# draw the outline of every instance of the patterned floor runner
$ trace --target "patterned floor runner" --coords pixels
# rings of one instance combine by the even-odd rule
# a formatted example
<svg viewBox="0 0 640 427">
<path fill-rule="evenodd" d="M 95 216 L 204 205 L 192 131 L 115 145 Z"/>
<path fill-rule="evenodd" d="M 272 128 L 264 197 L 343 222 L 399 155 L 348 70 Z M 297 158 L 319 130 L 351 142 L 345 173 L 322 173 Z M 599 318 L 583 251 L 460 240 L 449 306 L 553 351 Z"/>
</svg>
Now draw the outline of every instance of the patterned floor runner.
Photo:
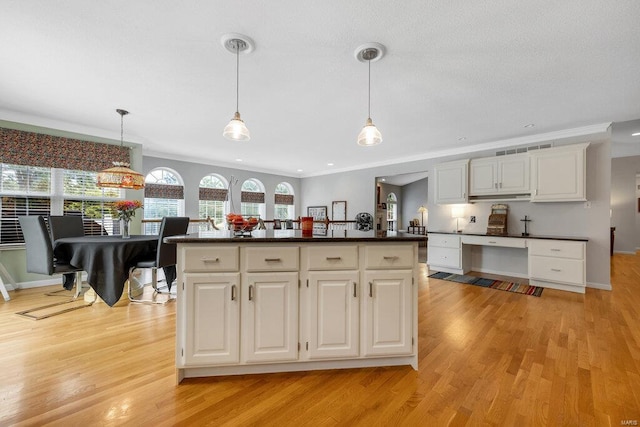
<svg viewBox="0 0 640 427">
<path fill-rule="evenodd" d="M 442 272 L 436 272 L 427 277 L 467 284 L 468 284 L 517 293 L 540 297 L 544 288 L 529 285 L 506 281 L 490 279 L 467 275 L 461 275 Z"/>
</svg>

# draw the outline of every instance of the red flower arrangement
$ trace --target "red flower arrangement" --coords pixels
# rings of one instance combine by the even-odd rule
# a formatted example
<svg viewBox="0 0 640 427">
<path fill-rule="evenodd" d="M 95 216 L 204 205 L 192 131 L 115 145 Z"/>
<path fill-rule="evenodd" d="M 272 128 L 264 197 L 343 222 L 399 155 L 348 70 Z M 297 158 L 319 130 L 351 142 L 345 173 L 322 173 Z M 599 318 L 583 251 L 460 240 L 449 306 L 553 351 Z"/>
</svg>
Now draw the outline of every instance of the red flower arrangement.
<svg viewBox="0 0 640 427">
<path fill-rule="evenodd" d="M 114 202 L 114 208 L 117 212 L 118 219 L 129 221 L 135 216 L 135 211 L 138 209 L 143 207 L 142 203 L 138 200 L 123 200 Z"/>
</svg>

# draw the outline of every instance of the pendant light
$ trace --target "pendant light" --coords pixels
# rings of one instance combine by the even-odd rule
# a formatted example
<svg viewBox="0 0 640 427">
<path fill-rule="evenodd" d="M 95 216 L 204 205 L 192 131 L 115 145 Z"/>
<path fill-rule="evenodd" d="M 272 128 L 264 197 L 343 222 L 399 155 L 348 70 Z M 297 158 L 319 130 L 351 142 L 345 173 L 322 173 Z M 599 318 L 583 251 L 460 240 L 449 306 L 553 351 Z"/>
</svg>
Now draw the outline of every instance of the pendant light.
<svg viewBox="0 0 640 427">
<path fill-rule="evenodd" d="M 141 174 L 129 168 L 130 163 L 126 162 L 117 162 L 113 161 L 114 166 L 98 173 L 97 180 L 97 186 L 100 187 L 135 189 L 135 190 L 144 188 L 144 176 Z M 121 149 L 123 146 L 123 116 L 129 114 L 128 111 L 121 109 L 116 109 L 116 111 L 121 117 Z"/>
<path fill-rule="evenodd" d="M 357 48 L 355 54 L 357 60 L 368 63 L 368 117 L 364 126 L 358 135 L 357 142 L 359 146 L 371 146 L 380 144 L 382 141 L 382 136 L 380 132 L 372 122 L 370 110 L 371 104 L 371 62 L 380 60 L 384 54 L 384 46 L 378 43 L 368 43 Z"/>
<path fill-rule="evenodd" d="M 253 49 L 253 41 L 248 37 L 238 34 L 228 34 L 222 37 L 222 43 L 225 48 L 236 55 L 236 110 L 234 115 L 230 122 L 224 127 L 223 135 L 226 139 L 237 141 L 246 141 L 250 140 L 250 133 L 240 116 L 238 105 L 239 95 L 239 58 L 240 52 L 250 53 Z"/>
</svg>

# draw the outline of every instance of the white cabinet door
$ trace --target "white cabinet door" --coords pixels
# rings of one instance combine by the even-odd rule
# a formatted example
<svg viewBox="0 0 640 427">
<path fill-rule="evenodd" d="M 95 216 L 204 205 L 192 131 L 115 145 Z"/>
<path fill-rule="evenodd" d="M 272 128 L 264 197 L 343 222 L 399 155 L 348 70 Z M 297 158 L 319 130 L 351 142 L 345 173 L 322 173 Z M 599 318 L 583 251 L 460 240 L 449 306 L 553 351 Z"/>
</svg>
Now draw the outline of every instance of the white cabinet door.
<svg viewBox="0 0 640 427">
<path fill-rule="evenodd" d="M 412 350 L 412 270 L 406 270 L 365 270 L 364 275 L 362 303 L 363 311 L 362 319 L 363 325 L 361 330 L 362 336 L 363 356 L 391 355 L 410 354 Z"/>
<path fill-rule="evenodd" d="M 531 152 L 531 202 L 580 201 L 586 200 L 586 190 L 585 186 L 586 174 L 586 152 L 588 143 L 544 149 Z"/>
<path fill-rule="evenodd" d="M 470 176 L 470 184 L 469 193 L 471 196 L 480 195 L 494 194 L 497 192 L 498 174 L 498 162 L 493 158 L 488 158 L 486 159 L 472 159 L 469 166 Z"/>
<path fill-rule="evenodd" d="M 463 160 L 439 164 L 434 166 L 435 184 L 435 203 L 440 204 L 447 204 L 468 203 L 468 197 L 467 189 L 468 185 L 468 160 Z"/>
<path fill-rule="evenodd" d="M 348 357 L 359 356 L 359 319 L 360 289 L 358 285 L 359 271 L 315 271 L 308 274 L 309 285 L 309 355 L 311 359 Z"/>
<path fill-rule="evenodd" d="M 472 159 L 470 163 L 470 187 L 469 192 L 471 196 L 486 195 L 527 194 L 530 192 L 530 159 L 527 153 L 487 158 Z"/>
<path fill-rule="evenodd" d="M 248 273 L 243 276 L 242 293 L 242 311 L 243 361 L 248 362 L 279 361 L 286 361 L 297 360 L 298 356 L 298 272 L 272 272 L 268 273 Z"/>
<path fill-rule="evenodd" d="M 500 157 L 498 157 L 498 190 L 500 194 L 526 194 L 530 193 L 530 158 L 528 154 L 517 154 Z"/>
<path fill-rule="evenodd" d="M 240 273 L 196 273 L 184 275 L 186 304 L 186 330 L 184 354 L 186 365 L 202 365 L 235 364 L 239 362 L 239 295 Z"/>
</svg>

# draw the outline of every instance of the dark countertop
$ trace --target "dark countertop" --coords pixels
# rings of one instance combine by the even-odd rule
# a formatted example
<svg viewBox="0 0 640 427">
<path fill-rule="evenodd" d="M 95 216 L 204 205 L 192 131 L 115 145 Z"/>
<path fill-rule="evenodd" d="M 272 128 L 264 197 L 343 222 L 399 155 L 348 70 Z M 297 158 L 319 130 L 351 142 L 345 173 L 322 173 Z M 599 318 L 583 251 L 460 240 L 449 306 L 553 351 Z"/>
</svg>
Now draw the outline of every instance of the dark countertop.
<svg viewBox="0 0 640 427">
<path fill-rule="evenodd" d="M 314 235 L 310 237 L 303 237 L 300 230 L 273 230 L 255 230 L 251 232 L 251 236 L 235 236 L 232 231 L 224 230 L 209 231 L 180 236 L 167 237 L 163 240 L 167 243 L 258 243 L 319 242 L 425 242 L 428 236 L 399 232 L 379 232 L 373 231 L 339 230 L 328 231 L 326 236 L 320 235 Z"/>
<path fill-rule="evenodd" d="M 533 235 L 524 236 L 516 234 L 496 235 L 491 235 L 484 233 L 475 233 L 448 231 L 428 231 L 428 233 L 441 234 L 462 235 L 473 236 L 496 237 L 516 238 L 525 239 L 557 240 L 580 241 L 586 242 L 589 240 L 587 238 L 571 236 L 555 236 Z"/>
</svg>

